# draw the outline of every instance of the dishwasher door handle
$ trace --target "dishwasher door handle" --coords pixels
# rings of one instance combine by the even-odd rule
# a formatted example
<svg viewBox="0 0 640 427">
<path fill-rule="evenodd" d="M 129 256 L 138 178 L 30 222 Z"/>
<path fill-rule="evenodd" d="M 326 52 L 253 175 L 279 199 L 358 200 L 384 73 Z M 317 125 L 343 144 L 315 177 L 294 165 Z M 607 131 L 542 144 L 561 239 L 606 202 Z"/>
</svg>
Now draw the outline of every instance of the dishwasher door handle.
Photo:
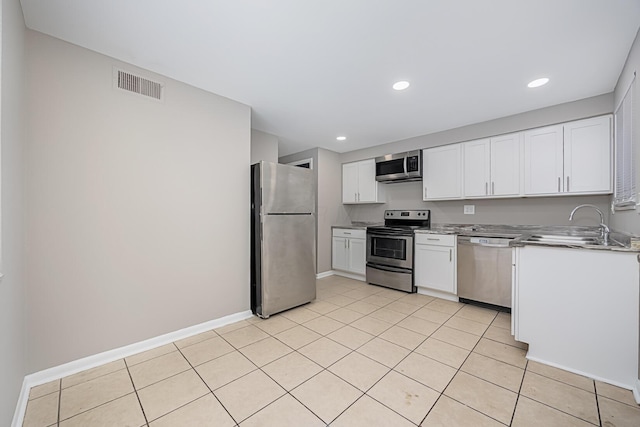
<svg viewBox="0 0 640 427">
<path fill-rule="evenodd" d="M 494 243 L 474 242 L 470 240 L 474 237 L 458 236 L 457 243 L 458 245 L 471 246 L 483 247 L 502 248 L 507 248 L 511 247 L 510 243 L 511 239 L 506 242 Z"/>
</svg>

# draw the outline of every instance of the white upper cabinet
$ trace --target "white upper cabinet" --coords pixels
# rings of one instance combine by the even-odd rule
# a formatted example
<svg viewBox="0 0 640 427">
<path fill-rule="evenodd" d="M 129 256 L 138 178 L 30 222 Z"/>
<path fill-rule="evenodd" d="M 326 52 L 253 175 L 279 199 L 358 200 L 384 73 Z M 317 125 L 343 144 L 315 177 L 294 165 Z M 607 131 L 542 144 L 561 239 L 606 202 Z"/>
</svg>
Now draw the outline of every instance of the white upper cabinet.
<svg viewBox="0 0 640 427">
<path fill-rule="evenodd" d="M 515 133 L 491 138 L 491 177 L 490 194 L 493 196 L 517 196 L 522 194 L 521 182 L 522 144 L 522 133 Z"/>
<path fill-rule="evenodd" d="M 359 172 L 359 166 L 358 162 L 354 163 L 343 164 L 342 168 L 343 172 L 342 179 L 342 189 L 343 203 L 357 203 L 358 192 Z"/>
<path fill-rule="evenodd" d="M 525 195 L 545 195 L 556 194 L 562 192 L 563 166 L 563 136 L 562 125 L 553 126 L 526 131 L 524 135 L 525 163 L 524 169 L 525 191 Z"/>
<path fill-rule="evenodd" d="M 525 132 L 525 195 L 599 194 L 612 193 L 612 169 L 611 116 L 608 115 Z"/>
<path fill-rule="evenodd" d="M 612 193 L 612 181 L 611 166 L 612 162 L 611 143 L 611 115 L 568 123 L 564 125 L 564 192 L 573 194 L 590 193 Z"/>
<path fill-rule="evenodd" d="M 464 197 L 484 197 L 490 195 L 491 169 L 491 143 L 489 139 L 480 140 L 467 142 L 463 144 L 464 184 Z"/>
<path fill-rule="evenodd" d="M 423 150 L 423 200 L 435 200 L 458 199 L 462 199 L 462 144 L 454 144 L 433 148 Z"/>
<path fill-rule="evenodd" d="M 376 171 L 375 160 L 373 159 L 363 161 L 359 162 L 358 175 L 358 202 L 362 203 L 367 202 L 377 202 L 377 192 L 379 184 L 375 179 Z"/>
<path fill-rule="evenodd" d="M 379 184 L 375 179 L 375 158 L 356 162 L 343 164 L 342 189 L 343 203 L 347 204 L 368 203 L 384 203 L 384 186 Z"/>
<path fill-rule="evenodd" d="M 521 195 L 520 184 L 520 176 L 521 150 L 520 133 L 516 133 L 493 138 L 474 141 L 464 143 L 464 198 L 515 196 Z"/>
</svg>

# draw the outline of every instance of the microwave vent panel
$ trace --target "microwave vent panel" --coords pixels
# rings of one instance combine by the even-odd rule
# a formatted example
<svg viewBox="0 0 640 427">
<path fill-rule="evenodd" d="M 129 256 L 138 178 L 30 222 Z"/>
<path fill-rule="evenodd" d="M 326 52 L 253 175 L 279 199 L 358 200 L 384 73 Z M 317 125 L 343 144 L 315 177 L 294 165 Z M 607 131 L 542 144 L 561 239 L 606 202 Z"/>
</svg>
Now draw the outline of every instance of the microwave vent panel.
<svg viewBox="0 0 640 427">
<path fill-rule="evenodd" d="M 117 88 L 123 90 L 161 101 L 163 98 L 163 84 L 159 82 L 153 81 L 138 75 L 118 69 L 114 69 L 114 83 Z"/>
</svg>

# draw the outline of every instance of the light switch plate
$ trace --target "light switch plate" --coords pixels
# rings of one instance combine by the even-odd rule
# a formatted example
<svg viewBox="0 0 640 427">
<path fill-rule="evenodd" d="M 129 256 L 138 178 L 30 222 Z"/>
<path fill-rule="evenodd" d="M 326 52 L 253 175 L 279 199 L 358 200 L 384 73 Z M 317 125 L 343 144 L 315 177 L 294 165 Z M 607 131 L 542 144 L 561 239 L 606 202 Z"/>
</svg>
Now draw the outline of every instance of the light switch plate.
<svg viewBox="0 0 640 427">
<path fill-rule="evenodd" d="M 464 205 L 464 214 L 475 214 L 475 205 Z"/>
</svg>

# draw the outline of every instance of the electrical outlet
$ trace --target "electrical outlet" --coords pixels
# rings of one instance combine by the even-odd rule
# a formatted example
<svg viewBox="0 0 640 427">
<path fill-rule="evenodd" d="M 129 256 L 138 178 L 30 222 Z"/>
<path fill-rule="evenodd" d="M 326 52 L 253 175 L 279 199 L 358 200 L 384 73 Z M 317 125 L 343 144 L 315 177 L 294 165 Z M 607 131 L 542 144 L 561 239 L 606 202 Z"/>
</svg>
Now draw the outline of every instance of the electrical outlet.
<svg viewBox="0 0 640 427">
<path fill-rule="evenodd" d="M 475 205 L 464 205 L 464 214 L 475 214 Z"/>
</svg>

